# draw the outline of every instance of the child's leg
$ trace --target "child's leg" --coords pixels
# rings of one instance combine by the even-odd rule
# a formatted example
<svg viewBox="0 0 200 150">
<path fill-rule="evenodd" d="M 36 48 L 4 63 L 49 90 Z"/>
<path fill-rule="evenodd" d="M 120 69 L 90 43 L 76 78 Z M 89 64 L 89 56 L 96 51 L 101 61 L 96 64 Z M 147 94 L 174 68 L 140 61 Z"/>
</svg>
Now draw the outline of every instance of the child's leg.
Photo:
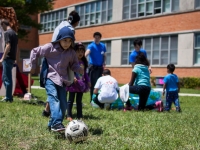
<svg viewBox="0 0 200 150">
<path fill-rule="evenodd" d="M 104 103 L 100 103 L 98 99 L 98 94 L 96 94 L 96 96 L 93 100 L 102 110 L 104 107 Z"/>
<path fill-rule="evenodd" d="M 174 95 L 174 101 L 173 101 L 176 108 L 177 113 L 178 112 L 182 112 L 181 111 L 179 100 L 178 92 L 175 92 Z"/>
<path fill-rule="evenodd" d="M 166 102 L 165 111 L 170 111 L 173 99 L 173 97 L 170 92 L 167 92 L 166 95 Z"/>
<path fill-rule="evenodd" d="M 127 100 L 126 105 L 126 106 L 130 107 L 131 105 L 130 100 Z"/>
<path fill-rule="evenodd" d="M 69 92 L 68 106 L 67 111 L 67 117 L 73 118 L 72 117 L 72 110 L 75 96 L 76 93 L 74 92 Z"/>
<path fill-rule="evenodd" d="M 62 124 L 63 118 L 64 117 L 63 114 L 65 113 L 67 105 L 66 100 L 66 95 L 65 88 L 63 87 L 61 87 L 55 84 L 49 79 L 47 79 L 46 82 L 45 87 L 48 98 L 49 103 L 50 107 L 51 115 L 48 126 L 54 126 L 58 124 Z"/>
<path fill-rule="evenodd" d="M 76 96 L 76 103 L 77 107 L 76 105 L 77 111 L 77 117 L 78 119 L 83 118 L 82 109 L 82 99 L 83 93 L 82 92 L 78 92 Z"/>
</svg>

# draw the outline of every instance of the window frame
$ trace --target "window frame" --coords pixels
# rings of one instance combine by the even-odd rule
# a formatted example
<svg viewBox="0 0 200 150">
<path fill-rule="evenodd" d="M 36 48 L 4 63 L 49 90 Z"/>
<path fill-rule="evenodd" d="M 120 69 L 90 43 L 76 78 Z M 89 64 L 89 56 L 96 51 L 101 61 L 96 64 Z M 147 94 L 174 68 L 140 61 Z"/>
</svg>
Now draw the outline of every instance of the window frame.
<svg viewBox="0 0 200 150">
<path fill-rule="evenodd" d="M 143 37 L 139 38 L 143 41 L 143 44 L 141 48 L 145 49 L 147 54 L 147 56 L 151 66 L 165 66 L 170 63 L 177 64 L 178 62 L 178 34 L 173 34 L 171 35 L 154 36 L 150 37 Z M 128 52 L 126 53 L 130 55 L 127 55 L 127 64 L 122 64 L 123 61 L 122 56 L 123 58 L 123 50 L 122 52 L 121 50 L 121 65 L 129 65 L 129 59 L 131 52 L 135 49 L 131 49 L 130 42 L 133 46 L 133 42 L 132 42 L 134 38 L 130 38 L 132 39 L 123 39 L 122 42 L 122 50 L 124 49 L 123 48 L 124 41 L 128 41 L 128 47 L 127 51 L 124 51 L 124 52 Z M 167 38 L 167 49 L 162 49 L 162 40 L 165 38 Z M 171 57 L 172 50 L 176 52 L 176 58 L 175 62 L 172 62 Z M 158 46 L 158 50 L 154 50 L 154 40 L 157 39 L 159 41 Z M 173 43 L 171 41 L 174 36 L 176 39 L 176 48 L 174 49 L 173 50 L 172 45 Z M 155 59 L 153 55 L 155 53 L 153 52 L 158 52 L 157 57 L 158 55 L 158 63 L 153 63 L 153 60 L 156 61 L 156 57 Z M 146 42 L 147 44 L 147 40 L 150 40 L 150 42 L 148 50 L 146 50 L 147 47 Z M 162 52 L 167 52 L 167 57 L 162 55 Z M 164 59 L 167 60 L 167 63 L 162 63 L 162 62 Z"/>
<path fill-rule="evenodd" d="M 169 0 L 170 2 L 170 11 L 168 12 L 164 12 L 164 1 L 166 0 L 149 0 L 151 1 L 145 0 L 140 2 L 140 0 L 135 0 L 134 2 L 136 3 L 132 3 L 131 0 L 123 0 L 122 20 L 129 19 L 134 19 L 143 17 L 154 16 L 156 15 L 170 13 L 179 11 L 179 5 L 180 1 L 178 0 Z M 151 12 L 149 11 L 147 5 L 148 5 L 150 4 L 152 5 L 152 9 Z M 136 5 L 135 13 L 132 12 L 133 4 L 134 6 Z M 139 12 L 140 11 L 140 7 L 138 6 L 142 6 L 143 4 L 143 8 L 144 10 L 145 11 Z M 160 2 L 160 7 L 156 7 L 156 3 L 157 3 Z M 175 9 L 175 4 L 178 3 L 178 9 Z M 135 14 L 135 17 L 132 17 L 132 13 L 133 14 Z M 129 3 L 125 5 L 125 1 Z M 140 16 L 141 13 L 143 12 L 143 15 Z M 156 10 L 160 10 L 157 12 L 156 14 Z M 128 8 L 128 13 L 127 11 Z"/>
<path fill-rule="evenodd" d="M 194 63 L 195 65 L 200 65 L 200 62 L 199 63 L 197 62 L 197 58 L 196 57 L 198 57 L 198 54 L 197 54 L 198 52 L 197 51 L 200 51 L 200 47 L 196 47 L 196 40 L 198 40 L 196 39 L 198 35 L 200 36 L 200 32 L 194 34 Z M 197 56 L 195 57 L 195 56 Z"/>
<path fill-rule="evenodd" d="M 195 0 L 195 9 L 199 9 L 200 7 L 200 0 Z"/>
<path fill-rule="evenodd" d="M 80 14 L 80 17 L 81 19 L 79 24 L 78 27 L 85 27 L 93 25 L 98 25 L 104 23 L 110 22 L 112 21 L 113 13 L 113 0 L 102 0 L 100 1 L 95 1 L 75 6 L 75 10 Z M 91 11 L 92 5 L 94 5 L 94 11 Z M 111 13 L 111 15 L 109 17 L 108 14 L 110 11 Z M 99 5 L 97 4 L 100 4 L 100 6 L 98 10 L 97 9 Z M 109 4 L 111 4 L 111 6 L 109 9 Z M 94 20 L 92 20 L 92 15 L 94 18 Z M 106 7 L 103 7 L 104 3 Z M 106 20 L 103 19 L 106 18 Z M 88 8 L 90 9 L 85 9 Z M 98 20 L 97 18 L 98 15 Z M 108 18 L 110 17 L 111 19 Z M 90 22 L 93 21 L 95 22 Z M 87 20 L 87 24 L 86 22 Z M 87 10 L 89 11 L 86 11 Z"/>
</svg>

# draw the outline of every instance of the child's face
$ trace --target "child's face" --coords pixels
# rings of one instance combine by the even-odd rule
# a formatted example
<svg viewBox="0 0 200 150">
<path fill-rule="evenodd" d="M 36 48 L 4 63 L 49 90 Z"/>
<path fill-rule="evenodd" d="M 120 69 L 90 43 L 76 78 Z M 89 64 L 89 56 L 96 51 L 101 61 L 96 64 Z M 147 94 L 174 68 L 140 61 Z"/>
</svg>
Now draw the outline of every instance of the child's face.
<svg viewBox="0 0 200 150">
<path fill-rule="evenodd" d="M 60 40 L 60 44 L 63 49 L 66 50 L 71 46 L 72 42 L 73 41 L 69 38 L 65 38 L 65 39 Z"/>
<path fill-rule="evenodd" d="M 95 35 L 94 37 L 94 41 L 97 43 L 99 43 L 101 39 L 102 38 L 98 35 Z"/>
<path fill-rule="evenodd" d="M 77 58 L 80 59 L 85 55 L 84 50 L 82 48 L 78 48 L 76 52 Z"/>
<path fill-rule="evenodd" d="M 134 49 L 137 51 L 139 51 L 141 47 L 142 46 L 136 45 L 135 44 Z"/>
</svg>

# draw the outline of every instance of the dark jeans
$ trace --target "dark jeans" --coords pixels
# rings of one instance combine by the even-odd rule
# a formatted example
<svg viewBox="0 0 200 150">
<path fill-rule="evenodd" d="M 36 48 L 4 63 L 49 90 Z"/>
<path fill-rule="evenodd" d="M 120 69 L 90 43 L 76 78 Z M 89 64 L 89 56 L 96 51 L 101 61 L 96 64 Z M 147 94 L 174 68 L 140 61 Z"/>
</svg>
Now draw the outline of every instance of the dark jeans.
<svg viewBox="0 0 200 150">
<path fill-rule="evenodd" d="M 175 106 L 177 111 L 180 111 L 180 105 L 179 100 L 178 91 L 169 91 L 171 92 L 167 92 L 166 95 L 166 105 L 165 110 L 168 111 L 171 109 L 171 106 L 173 102 Z"/>
<path fill-rule="evenodd" d="M 83 93 L 81 92 L 69 92 L 68 107 L 67 111 L 67 115 L 68 117 L 72 117 L 72 109 L 75 97 L 76 94 L 76 102 L 77 116 L 78 119 L 83 118 L 82 109 L 82 99 Z"/>
<path fill-rule="evenodd" d="M 98 94 L 96 94 L 96 96 L 93 101 L 102 109 L 104 108 L 104 103 L 100 103 L 98 99 Z"/>
<path fill-rule="evenodd" d="M 12 70 L 14 62 L 15 61 L 9 58 L 5 58 L 7 59 L 4 59 L 2 63 L 3 67 L 2 78 L 2 80 L 4 84 L 6 92 L 6 95 L 5 96 L 6 100 L 11 101 L 13 101 L 12 92 L 13 87 L 12 74 Z"/>
<path fill-rule="evenodd" d="M 92 101 L 92 97 L 94 89 L 94 87 L 99 77 L 101 77 L 103 72 L 103 67 L 102 66 L 98 66 L 90 65 L 89 68 L 89 76 L 91 84 L 90 91 L 90 103 Z"/>
<path fill-rule="evenodd" d="M 144 110 L 146 105 L 147 100 L 149 96 L 151 88 L 148 86 L 140 85 L 136 85 L 138 86 L 129 86 L 129 92 L 133 94 L 138 94 L 139 96 L 139 103 L 138 110 Z M 126 103 L 127 106 L 131 106 L 130 100 L 129 99 Z"/>
</svg>

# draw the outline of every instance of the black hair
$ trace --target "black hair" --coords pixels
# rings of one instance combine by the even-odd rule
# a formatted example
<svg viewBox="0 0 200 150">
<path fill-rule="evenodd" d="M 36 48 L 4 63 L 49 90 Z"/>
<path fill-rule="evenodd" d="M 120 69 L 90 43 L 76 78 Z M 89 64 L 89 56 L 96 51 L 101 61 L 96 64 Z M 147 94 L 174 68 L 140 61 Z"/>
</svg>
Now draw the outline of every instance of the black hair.
<svg viewBox="0 0 200 150">
<path fill-rule="evenodd" d="M 136 55 L 136 59 L 135 64 L 140 64 L 148 66 L 150 65 L 149 62 L 144 54 L 145 53 L 139 52 L 137 56 Z"/>
<path fill-rule="evenodd" d="M 111 75 L 111 73 L 109 69 L 104 69 L 103 71 L 103 75 Z"/>
<path fill-rule="evenodd" d="M 102 35 L 100 32 L 95 32 L 93 35 L 93 37 L 98 36 L 100 36 L 101 39 Z"/>
<path fill-rule="evenodd" d="M 167 68 L 170 72 L 171 73 L 173 73 L 175 69 L 175 65 L 173 64 L 169 64 L 168 63 Z"/>
<path fill-rule="evenodd" d="M 142 46 L 142 40 L 140 39 L 135 39 L 133 43 L 134 47 L 135 46 L 137 45 Z"/>
<path fill-rule="evenodd" d="M 74 47 L 74 50 L 77 51 L 79 50 L 77 49 L 82 49 L 84 52 L 85 54 L 86 49 L 85 51 L 85 47 L 82 43 L 78 42 L 80 43 L 76 43 Z M 83 61 L 84 65 L 84 71 L 85 69 L 85 72 L 88 67 L 88 62 L 86 57 L 85 56 L 84 54 L 83 57 L 80 59 Z"/>
<path fill-rule="evenodd" d="M 79 21 L 80 21 L 80 17 L 78 13 L 78 11 L 77 13 L 74 9 L 72 12 L 71 11 L 68 18 L 68 22 L 72 25 Z"/>
<path fill-rule="evenodd" d="M 10 25 L 8 20 L 4 19 L 1 20 L 1 25 L 4 24 L 7 26 L 9 26 Z"/>
</svg>

